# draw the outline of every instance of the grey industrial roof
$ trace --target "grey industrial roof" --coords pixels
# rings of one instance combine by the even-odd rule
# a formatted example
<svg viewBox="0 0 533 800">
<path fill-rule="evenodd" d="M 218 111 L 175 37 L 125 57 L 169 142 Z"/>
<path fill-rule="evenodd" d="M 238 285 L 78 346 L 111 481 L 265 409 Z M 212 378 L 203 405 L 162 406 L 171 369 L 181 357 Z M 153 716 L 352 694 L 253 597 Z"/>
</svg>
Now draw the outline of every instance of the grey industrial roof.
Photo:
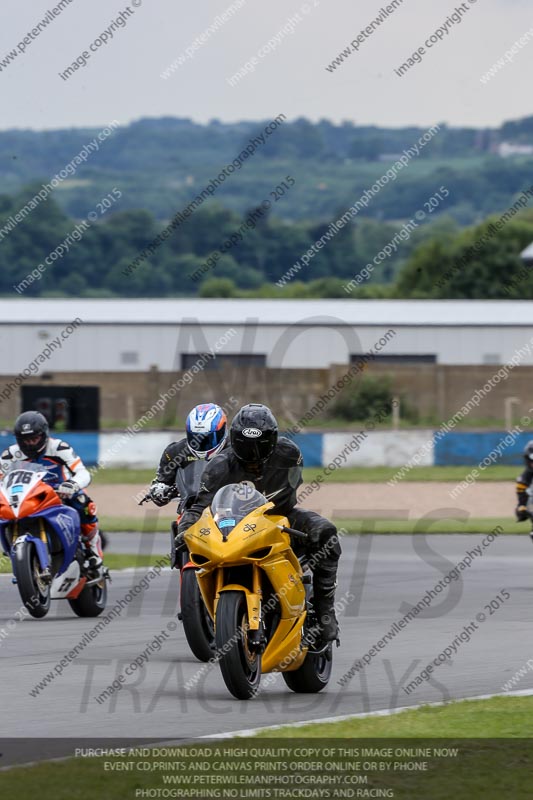
<svg viewBox="0 0 533 800">
<path fill-rule="evenodd" d="M 365 300 L 335 299 L 313 300 L 246 299 L 62 299 L 17 298 L 13 299 L 0 299 L 0 324 L 42 324 L 67 323 L 76 317 L 89 324 L 176 324 L 189 320 L 203 323 L 236 324 L 251 318 L 265 324 L 282 324 L 304 321 L 309 325 L 311 317 L 329 317 L 352 325 L 405 325 L 526 326 L 533 327 L 533 301 L 499 300 Z"/>
</svg>

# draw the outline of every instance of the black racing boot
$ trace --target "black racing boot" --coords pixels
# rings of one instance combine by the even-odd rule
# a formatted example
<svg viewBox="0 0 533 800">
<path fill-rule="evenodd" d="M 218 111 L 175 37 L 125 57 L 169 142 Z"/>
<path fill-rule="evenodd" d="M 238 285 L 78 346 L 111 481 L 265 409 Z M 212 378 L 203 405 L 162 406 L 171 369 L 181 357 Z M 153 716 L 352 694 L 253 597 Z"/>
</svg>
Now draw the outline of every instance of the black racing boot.
<svg viewBox="0 0 533 800">
<path fill-rule="evenodd" d="M 334 603 L 336 583 L 335 579 L 336 575 L 336 570 L 323 571 L 318 568 L 313 581 L 313 605 L 321 631 L 320 636 L 323 642 L 327 642 L 339 640 L 339 628 L 335 612 Z"/>
</svg>

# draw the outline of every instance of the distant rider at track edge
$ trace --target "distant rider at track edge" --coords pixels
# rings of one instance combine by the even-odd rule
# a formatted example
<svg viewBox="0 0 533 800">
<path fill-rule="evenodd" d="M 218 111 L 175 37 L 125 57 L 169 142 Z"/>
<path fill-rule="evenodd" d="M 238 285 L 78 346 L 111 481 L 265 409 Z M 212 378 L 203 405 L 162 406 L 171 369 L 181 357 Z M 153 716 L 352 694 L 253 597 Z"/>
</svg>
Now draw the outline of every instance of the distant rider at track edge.
<svg viewBox="0 0 533 800">
<path fill-rule="evenodd" d="M 524 454 L 525 467 L 521 474 L 516 480 L 517 506 L 515 510 L 516 516 L 518 521 L 524 521 L 532 518 L 528 509 L 528 504 L 530 500 L 529 490 L 533 481 L 533 440 L 531 440 L 525 445 Z M 533 529 L 529 534 L 533 542 Z"/>
</svg>

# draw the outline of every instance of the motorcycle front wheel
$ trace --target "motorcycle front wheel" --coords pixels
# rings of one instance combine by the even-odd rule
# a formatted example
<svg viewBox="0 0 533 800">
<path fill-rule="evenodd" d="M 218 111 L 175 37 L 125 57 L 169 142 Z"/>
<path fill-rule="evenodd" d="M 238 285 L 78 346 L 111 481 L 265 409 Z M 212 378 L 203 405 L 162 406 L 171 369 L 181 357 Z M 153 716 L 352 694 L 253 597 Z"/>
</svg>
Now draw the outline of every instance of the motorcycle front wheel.
<svg viewBox="0 0 533 800">
<path fill-rule="evenodd" d="M 250 650 L 248 646 L 248 619 L 246 598 L 243 592 L 237 591 L 221 592 L 216 611 L 215 636 L 216 649 L 224 681 L 229 691 L 235 698 L 244 700 L 249 699 L 255 695 L 259 687 L 261 672 L 261 655 Z"/>
<path fill-rule="evenodd" d="M 21 547 L 16 549 L 14 572 L 22 602 L 32 617 L 39 618 L 46 616 L 49 610 L 51 601 L 50 592 L 50 583 L 44 583 L 40 576 L 41 569 L 35 546 L 29 542 L 25 542 Z"/>
<path fill-rule="evenodd" d="M 200 592 L 194 568 L 187 568 L 181 572 L 181 617 L 186 638 L 190 648 L 197 659 L 203 662 L 207 662 L 215 655 L 215 642 L 214 625 L 208 612 Z"/>
</svg>

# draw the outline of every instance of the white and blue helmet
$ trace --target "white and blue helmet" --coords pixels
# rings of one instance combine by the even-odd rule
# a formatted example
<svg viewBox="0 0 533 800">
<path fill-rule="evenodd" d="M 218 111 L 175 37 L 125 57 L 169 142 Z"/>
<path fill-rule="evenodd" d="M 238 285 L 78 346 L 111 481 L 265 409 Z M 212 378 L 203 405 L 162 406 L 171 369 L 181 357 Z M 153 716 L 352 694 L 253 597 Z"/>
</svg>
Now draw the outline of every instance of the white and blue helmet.
<svg viewBox="0 0 533 800">
<path fill-rule="evenodd" d="M 227 437 L 227 418 L 222 408 L 213 403 L 199 405 L 192 409 L 187 418 L 186 425 L 186 433 L 188 446 L 193 455 L 200 459 L 209 459 L 223 448 Z"/>
</svg>

